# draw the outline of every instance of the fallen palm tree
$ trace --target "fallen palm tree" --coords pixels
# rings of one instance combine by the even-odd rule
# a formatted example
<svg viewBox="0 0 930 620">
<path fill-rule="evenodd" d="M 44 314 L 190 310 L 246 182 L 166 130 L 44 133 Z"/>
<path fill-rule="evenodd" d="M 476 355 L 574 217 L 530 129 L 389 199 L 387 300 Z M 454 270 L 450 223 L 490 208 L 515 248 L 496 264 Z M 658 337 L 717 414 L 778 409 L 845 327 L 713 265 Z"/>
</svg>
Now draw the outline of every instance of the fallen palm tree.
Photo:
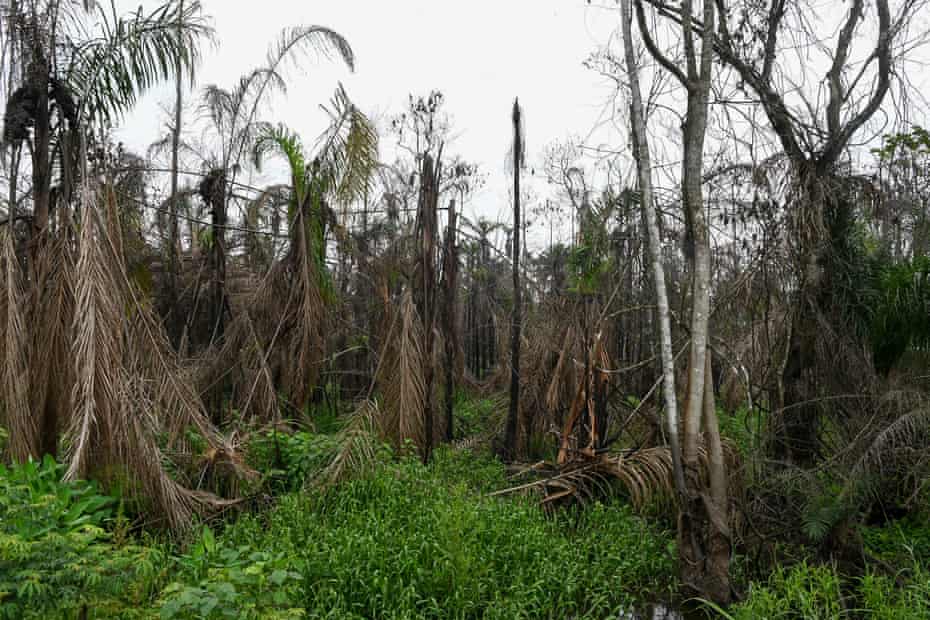
<svg viewBox="0 0 930 620">
<path fill-rule="evenodd" d="M 515 478 L 531 475 L 538 476 L 538 479 L 495 492 L 492 496 L 532 492 L 542 494 L 541 505 L 553 506 L 574 502 L 584 503 L 589 500 L 608 496 L 615 493 L 614 483 L 618 483 L 625 492 L 634 508 L 640 510 L 659 502 L 675 503 L 675 495 L 671 454 L 667 445 L 649 448 L 634 449 L 577 458 L 558 464 L 544 461 L 524 468 L 516 473 Z M 708 452 L 702 445 L 699 450 L 702 477 L 706 478 L 708 470 Z"/>
</svg>

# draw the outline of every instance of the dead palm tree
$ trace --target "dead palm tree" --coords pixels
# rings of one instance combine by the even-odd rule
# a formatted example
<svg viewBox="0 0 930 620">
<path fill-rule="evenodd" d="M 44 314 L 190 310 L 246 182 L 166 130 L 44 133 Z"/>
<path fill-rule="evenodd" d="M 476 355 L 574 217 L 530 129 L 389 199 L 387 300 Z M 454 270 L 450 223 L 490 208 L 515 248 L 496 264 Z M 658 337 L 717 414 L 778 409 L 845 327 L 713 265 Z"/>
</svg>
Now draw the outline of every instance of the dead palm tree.
<svg viewBox="0 0 930 620">
<path fill-rule="evenodd" d="M 33 433 L 37 436 L 16 441 L 21 446 L 32 446 L 33 455 L 56 454 L 63 423 L 69 414 L 72 371 L 68 365 L 73 296 L 70 249 L 63 235 L 70 229 L 73 194 L 83 173 L 80 145 L 98 130 L 121 116 L 137 99 L 140 94 L 160 80 L 171 78 L 178 67 L 187 72 L 197 57 L 199 40 L 211 33 L 198 15 L 198 3 L 192 2 L 182 10 L 175 2 L 167 2 L 148 14 L 141 11 L 125 16 L 96 8 L 92 1 L 83 4 L 34 1 L 0 3 L 7 34 L 13 41 L 12 67 L 19 65 L 23 71 L 8 83 L 2 150 L 12 152 L 10 178 L 17 178 L 24 144 L 31 155 L 32 190 L 29 197 L 19 196 L 13 182 L 10 200 L 14 218 L 27 213 L 23 205 L 31 198 L 29 254 L 29 274 L 22 281 L 31 284 L 23 297 L 24 311 L 38 317 L 28 337 L 31 417 L 35 422 L 12 418 L 7 421 L 11 434 Z M 90 15 L 97 15 L 97 29 L 88 29 L 86 22 Z M 19 363 L 15 357 L 5 357 L 3 365 Z M 7 278 L 7 286 L 15 286 L 16 277 Z"/>
</svg>

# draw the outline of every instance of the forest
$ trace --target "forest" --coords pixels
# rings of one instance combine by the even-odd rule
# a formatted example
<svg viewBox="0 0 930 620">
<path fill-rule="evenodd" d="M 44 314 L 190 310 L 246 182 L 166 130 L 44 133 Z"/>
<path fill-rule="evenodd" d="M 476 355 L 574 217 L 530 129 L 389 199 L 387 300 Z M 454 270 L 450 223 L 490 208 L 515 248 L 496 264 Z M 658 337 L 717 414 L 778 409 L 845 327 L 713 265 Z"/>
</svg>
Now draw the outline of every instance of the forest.
<svg viewBox="0 0 930 620">
<path fill-rule="evenodd" d="M 319 128 L 308 136 L 288 125 L 276 108 L 309 66 L 354 73 L 354 42 L 328 25 L 284 23 L 265 54 L 228 84 L 205 84 L 200 74 L 204 56 L 220 40 L 207 6 L 196 0 L 159 0 L 127 12 L 103 0 L 0 0 L 0 619 L 536 618 L 563 619 L 930 619 L 930 123 L 926 96 L 930 11 L 929 0 L 611 0 L 566 2 L 614 29 L 576 67 L 609 83 L 613 142 L 572 135 L 544 145 L 533 141 L 533 98 L 514 91 L 499 112 L 498 171 L 460 149 L 449 96 L 439 89 L 411 92 L 404 106 L 384 114 L 339 81 L 316 83 Z M 117 132 L 149 93 L 172 92 L 159 138 L 138 153 Z M 495 173 L 507 179 L 500 197 L 484 191 Z M 535 3 L 526 2 L 520 27 L 533 28 Z"/>
</svg>

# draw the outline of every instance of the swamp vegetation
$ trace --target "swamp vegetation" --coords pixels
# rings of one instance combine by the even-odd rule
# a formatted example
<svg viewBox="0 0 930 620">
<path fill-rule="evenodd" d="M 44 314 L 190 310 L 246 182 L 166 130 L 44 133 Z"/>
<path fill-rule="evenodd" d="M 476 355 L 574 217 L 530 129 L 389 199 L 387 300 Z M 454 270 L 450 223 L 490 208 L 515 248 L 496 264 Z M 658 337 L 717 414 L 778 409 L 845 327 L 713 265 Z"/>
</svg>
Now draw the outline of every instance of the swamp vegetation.
<svg viewBox="0 0 930 620">
<path fill-rule="evenodd" d="M 508 190 L 499 221 L 482 216 L 489 171 L 455 151 L 454 127 L 443 92 L 414 95 L 388 118 L 373 119 L 343 84 L 329 84 L 319 136 L 302 136 L 277 118 L 274 106 L 302 66 L 326 62 L 354 72 L 356 55 L 347 39 L 327 26 L 289 26 L 269 47 L 266 57 L 230 85 L 202 85 L 197 78 L 203 52 L 216 34 L 197 0 L 171 0 L 121 15 L 114 1 L 0 0 L 0 92 L 4 106 L 0 179 L 0 619 L 41 618 L 647 618 L 929 618 L 930 597 L 930 135 L 921 122 L 921 92 L 907 72 L 919 64 L 930 30 L 926 0 L 851 0 L 827 16 L 812 3 L 777 0 L 623 0 L 592 9 L 617 22 L 615 36 L 590 54 L 583 66 L 612 85 L 612 120 L 623 136 L 608 148 L 571 137 L 534 152 L 527 141 L 525 96 L 501 111 Z M 143 95 L 166 82 L 175 96 L 165 134 L 142 155 L 116 141 L 114 131 Z"/>
</svg>

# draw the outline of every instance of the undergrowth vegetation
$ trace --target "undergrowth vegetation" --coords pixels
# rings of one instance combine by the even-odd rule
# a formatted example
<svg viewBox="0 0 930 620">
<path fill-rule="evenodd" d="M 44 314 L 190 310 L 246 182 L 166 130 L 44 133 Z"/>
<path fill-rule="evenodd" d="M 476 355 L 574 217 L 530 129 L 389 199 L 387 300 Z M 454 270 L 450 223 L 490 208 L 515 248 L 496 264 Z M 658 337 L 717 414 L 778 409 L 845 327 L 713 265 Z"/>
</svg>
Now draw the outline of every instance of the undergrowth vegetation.
<svg viewBox="0 0 930 620">
<path fill-rule="evenodd" d="M 414 457 L 387 457 L 366 474 L 332 486 L 311 484 L 339 444 L 334 435 L 276 432 L 255 436 L 249 451 L 252 465 L 263 473 L 262 488 L 278 495 L 271 508 L 241 515 L 228 524 L 203 525 L 186 541 L 143 539 L 133 532 L 119 499 L 101 493 L 93 483 L 62 481 L 63 468 L 50 459 L 0 470 L 0 617 L 5 618 L 561 618 L 601 618 L 616 615 L 639 600 L 668 599 L 674 592 L 672 536 L 617 502 L 595 503 L 549 515 L 531 497 L 495 498 L 488 494 L 508 485 L 504 465 L 487 453 L 442 448 L 427 467 Z"/>
<path fill-rule="evenodd" d="M 333 421 L 324 432 L 270 430 L 251 434 L 247 446 L 248 464 L 261 474 L 253 484 L 253 496 L 266 498 L 265 507 L 240 513 L 228 521 L 200 525 L 183 541 L 139 533 L 132 506 L 88 481 L 63 482 L 64 468 L 51 459 L 0 468 L 0 618 L 276 618 L 613 618 L 644 603 L 676 600 L 675 549 L 670 524 L 642 512 L 637 516 L 620 494 L 578 506 L 544 512 L 535 496 L 492 494 L 513 485 L 503 464 L 484 449 L 440 447 L 429 465 L 382 445 L 371 466 L 337 483 L 320 483 L 320 476 L 345 446 L 340 424 Z M 854 575 L 805 551 L 792 564 L 742 571 L 743 601 L 725 610 L 707 604 L 703 613 L 742 620 L 772 618 L 851 618 L 914 619 L 930 617 L 930 535 L 925 513 L 913 513 L 903 519 L 860 529 L 865 552 L 871 560 L 865 571 Z M 464 437 L 475 437 L 495 421 L 493 402 L 459 396 L 455 419 Z M 720 413 L 725 436 L 742 452 L 756 442 L 756 415 Z"/>
<path fill-rule="evenodd" d="M 63 482 L 63 467 L 51 459 L 0 468 L 0 618 L 609 618 L 645 602 L 675 600 L 673 535 L 665 524 L 639 516 L 620 498 L 546 513 L 531 496 L 493 497 L 491 493 L 511 485 L 502 463 L 482 450 L 440 448 L 428 466 L 411 456 L 394 456 L 386 445 L 371 470 L 337 484 L 314 484 L 341 447 L 339 434 L 275 431 L 254 434 L 249 442 L 249 464 L 261 473 L 256 492 L 276 497 L 268 508 L 245 513 L 228 522 L 200 526 L 186 541 L 160 539 L 137 534 L 121 498 L 103 493 L 93 482 Z M 817 563 L 815 558 L 776 568 L 766 577 L 744 585 L 745 599 L 728 610 L 705 607 L 705 613 L 733 618 L 848 618 L 914 619 L 930 617 L 930 529 L 924 516 L 913 514 L 904 519 L 862 529 L 863 545 L 874 561 L 862 575 L 848 575 L 834 565 Z M 486 401 L 459 399 L 456 416 L 471 435 L 490 422 L 493 407 Z M 725 434 L 742 449 L 753 440 L 751 415 L 722 416 Z"/>
</svg>

